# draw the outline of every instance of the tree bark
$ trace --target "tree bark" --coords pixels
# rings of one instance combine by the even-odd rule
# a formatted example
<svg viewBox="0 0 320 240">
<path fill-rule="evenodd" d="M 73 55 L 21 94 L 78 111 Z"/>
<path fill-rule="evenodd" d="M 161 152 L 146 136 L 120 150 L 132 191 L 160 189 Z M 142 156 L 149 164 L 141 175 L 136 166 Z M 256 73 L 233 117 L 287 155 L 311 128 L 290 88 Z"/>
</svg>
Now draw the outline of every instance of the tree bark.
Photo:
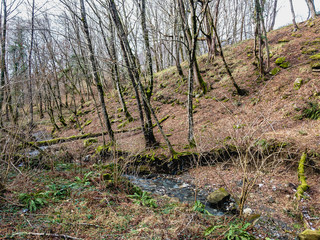
<svg viewBox="0 0 320 240">
<path fill-rule="evenodd" d="M 29 78 L 28 85 L 28 89 L 29 97 L 28 95 L 29 101 L 29 108 L 30 108 L 29 112 L 30 120 L 29 118 L 29 123 L 30 129 L 32 128 L 34 124 L 33 117 L 33 92 L 32 87 L 33 83 L 32 78 L 32 68 L 31 70 L 32 62 L 32 56 L 34 40 L 34 27 L 35 9 L 35 0 L 33 0 L 32 3 L 31 30 L 31 36 L 29 53 L 28 64 L 28 72 Z"/>
<path fill-rule="evenodd" d="M 3 8 L 3 23 L 2 28 L 1 47 L 1 66 L 0 93 L 0 127 L 2 124 L 2 113 L 3 115 L 2 109 L 4 98 L 6 86 L 5 88 L 5 83 L 6 63 L 6 42 L 7 22 L 7 4 L 6 0 L 2 0 Z"/>
<path fill-rule="evenodd" d="M 115 143 L 115 139 L 113 130 L 112 129 L 111 125 L 107 111 L 104 98 L 104 94 L 102 86 L 100 77 L 98 73 L 98 64 L 95 58 L 94 53 L 94 52 L 91 40 L 87 21 L 86 17 L 86 13 L 85 9 L 84 0 L 80 0 L 81 10 L 81 18 L 83 25 L 86 38 L 88 47 L 89 48 L 90 60 L 93 72 L 94 79 L 96 83 L 98 92 L 99 93 L 100 101 L 104 117 L 105 122 L 110 139 L 111 143 Z"/>
<path fill-rule="evenodd" d="M 314 18 L 317 16 L 316 9 L 315 10 L 314 0 L 306 0 L 306 2 L 308 6 L 309 10 L 311 13 L 311 17 Z M 293 0 L 289 0 L 291 1 Z"/>
<path fill-rule="evenodd" d="M 297 24 L 295 19 L 295 15 L 294 8 L 292 0 L 289 0 L 292 17 L 292 20 L 294 28 L 294 31 L 297 31 L 299 28 Z"/>
</svg>

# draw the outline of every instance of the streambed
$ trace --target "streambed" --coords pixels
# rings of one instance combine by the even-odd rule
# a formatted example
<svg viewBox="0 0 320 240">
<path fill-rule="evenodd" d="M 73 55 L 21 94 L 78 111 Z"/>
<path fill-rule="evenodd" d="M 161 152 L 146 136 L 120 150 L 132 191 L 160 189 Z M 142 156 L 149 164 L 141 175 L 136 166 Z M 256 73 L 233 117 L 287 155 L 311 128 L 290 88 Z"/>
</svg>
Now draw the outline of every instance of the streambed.
<svg viewBox="0 0 320 240">
<path fill-rule="evenodd" d="M 202 189 L 198 189 L 193 185 L 182 181 L 182 180 L 178 179 L 171 175 L 154 175 L 146 177 L 145 176 L 123 175 L 128 179 L 129 179 L 131 183 L 139 187 L 143 190 L 148 192 L 157 194 L 162 196 L 166 195 L 170 197 L 178 198 L 181 202 L 185 202 L 189 203 L 193 205 L 195 201 L 195 198 L 205 205 L 205 209 L 212 214 L 218 216 L 224 215 L 226 213 L 218 209 L 212 208 L 206 200 L 209 193 L 207 190 Z"/>
</svg>

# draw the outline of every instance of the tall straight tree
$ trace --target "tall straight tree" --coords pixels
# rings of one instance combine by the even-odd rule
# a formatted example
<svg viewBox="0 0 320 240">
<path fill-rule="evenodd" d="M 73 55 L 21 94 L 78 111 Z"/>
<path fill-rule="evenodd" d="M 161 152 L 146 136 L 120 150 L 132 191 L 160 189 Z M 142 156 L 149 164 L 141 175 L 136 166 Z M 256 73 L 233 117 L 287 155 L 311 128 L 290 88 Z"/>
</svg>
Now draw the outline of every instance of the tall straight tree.
<svg viewBox="0 0 320 240">
<path fill-rule="evenodd" d="M 199 30 L 197 27 L 197 18 L 196 14 L 197 2 L 193 0 L 188 0 L 190 15 L 190 27 L 187 18 L 187 11 L 184 4 L 183 0 L 178 0 L 178 5 L 181 18 L 183 25 L 185 36 L 188 41 L 188 104 L 187 102 L 188 110 L 188 141 L 190 146 L 195 146 L 194 130 L 193 109 L 193 100 L 194 78 L 194 72 L 196 61 L 196 49 L 199 32 Z"/>
<path fill-rule="evenodd" d="M 7 4 L 6 0 L 2 0 L 3 12 L 3 23 L 2 27 L 1 46 L 1 70 L 0 89 L 0 125 L 2 125 L 2 108 L 4 99 L 5 91 L 5 83 L 6 63 L 6 43 L 7 23 Z"/>
<path fill-rule="evenodd" d="M 86 12 L 85 7 L 84 0 L 80 0 L 81 14 L 81 18 L 86 39 L 88 48 L 89 48 L 90 61 L 93 73 L 93 76 L 96 84 L 99 95 L 104 118 L 108 133 L 109 136 L 112 144 L 115 143 L 115 139 L 113 129 L 112 131 L 111 123 L 109 119 L 104 98 L 104 94 L 102 86 L 100 77 L 98 73 L 98 63 L 95 57 L 88 26 Z"/>
<path fill-rule="evenodd" d="M 33 118 L 33 90 L 32 71 L 32 56 L 34 41 L 34 31 L 35 13 L 35 0 L 32 0 L 31 22 L 31 34 L 30 45 L 28 61 L 28 74 L 29 78 L 28 85 L 28 89 L 29 107 L 29 115 L 30 119 L 29 120 L 29 125 L 31 129 L 34 123 Z"/>
</svg>

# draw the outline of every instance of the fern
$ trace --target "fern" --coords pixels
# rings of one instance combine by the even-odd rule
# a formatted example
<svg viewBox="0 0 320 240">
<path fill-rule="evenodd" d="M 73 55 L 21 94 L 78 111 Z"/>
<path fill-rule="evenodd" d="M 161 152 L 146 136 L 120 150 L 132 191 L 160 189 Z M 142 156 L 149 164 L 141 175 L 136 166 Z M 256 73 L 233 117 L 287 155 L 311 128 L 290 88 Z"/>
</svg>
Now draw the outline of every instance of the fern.
<svg viewBox="0 0 320 240">
<path fill-rule="evenodd" d="M 134 200 L 134 203 L 144 206 L 156 208 L 158 207 L 156 203 L 155 199 L 153 199 L 146 191 L 142 191 L 144 192 L 138 193 L 137 192 L 132 195 L 130 195 L 128 196 Z"/>
<path fill-rule="evenodd" d="M 27 208 L 32 212 L 37 210 L 46 204 L 47 204 L 47 201 L 45 200 L 46 196 L 46 194 L 42 193 L 23 193 L 19 194 L 19 201 L 23 204 L 24 204 L 26 208 Z"/>
</svg>

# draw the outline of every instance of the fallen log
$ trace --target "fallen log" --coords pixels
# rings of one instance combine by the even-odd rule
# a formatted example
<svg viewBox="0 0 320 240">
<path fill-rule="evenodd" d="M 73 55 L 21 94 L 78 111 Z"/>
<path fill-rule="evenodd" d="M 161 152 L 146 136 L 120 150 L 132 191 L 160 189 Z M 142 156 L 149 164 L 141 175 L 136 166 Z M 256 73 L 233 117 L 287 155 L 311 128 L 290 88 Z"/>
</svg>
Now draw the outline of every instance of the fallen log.
<svg viewBox="0 0 320 240">
<path fill-rule="evenodd" d="M 27 145 L 32 147 L 36 147 L 38 148 L 44 146 L 49 146 L 62 143 L 78 140 L 90 138 L 93 138 L 108 134 L 107 130 L 103 132 L 95 133 L 90 133 L 79 135 L 75 135 L 73 136 L 56 138 L 48 140 L 33 142 L 27 142 Z M 115 134 L 130 132 L 137 131 L 141 130 L 141 126 L 137 128 L 129 129 L 114 131 Z M 167 116 L 160 120 L 160 124 L 161 123 L 165 121 L 170 117 L 168 116 Z M 153 128 L 157 126 L 155 123 L 153 126 Z"/>
</svg>

